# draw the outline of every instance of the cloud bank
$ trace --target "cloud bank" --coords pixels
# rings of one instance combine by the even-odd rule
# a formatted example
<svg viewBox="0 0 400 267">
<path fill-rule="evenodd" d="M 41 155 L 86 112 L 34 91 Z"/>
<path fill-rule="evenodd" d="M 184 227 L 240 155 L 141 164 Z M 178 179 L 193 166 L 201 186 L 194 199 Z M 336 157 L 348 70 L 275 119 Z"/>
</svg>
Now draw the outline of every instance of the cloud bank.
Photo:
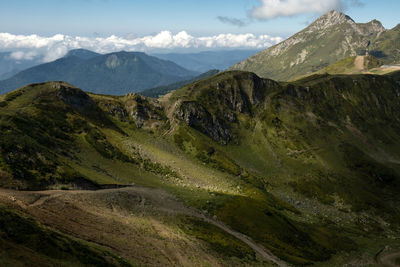
<svg viewBox="0 0 400 267">
<path fill-rule="evenodd" d="M 49 37 L 45 37 L 37 35 L 16 35 L 8 33 L 0 33 L 0 51 L 12 51 L 11 57 L 17 60 L 31 60 L 40 56 L 45 63 L 59 58 L 65 55 L 69 50 L 81 48 L 91 50 L 100 53 L 109 53 L 123 50 L 128 51 L 141 51 L 148 52 L 163 49 L 212 49 L 247 48 L 260 49 L 268 47 L 282 41 L 282 37 L 273 37 L 268 35 L 240 34 L 221 34 L 212 36 L 200 37 L 195 37 L 184 31 L 182 31 L 174 35 L 169 31 L 163 31 L 155 35 L 151 35 L 138 38 L 126 38 L 113 35 L 108 37 L 87 37 L 71 36 L 59 34 Z"/>
<path fill-rule="evenodd" d="M 320 15 L 328 12 L 331 10 L 343 10 L 350 6 L 358 6 L 358 7 L 363 5 L 360 0 L 293 0 L 260 0 L 260 4 L 256 6 L 251 10 L 250 15 L 253 18 L 263 20 L 272 19 L 278 17 L 284 17 L 297 15 L 302 14 L 316 14 Z"/>
</svg>

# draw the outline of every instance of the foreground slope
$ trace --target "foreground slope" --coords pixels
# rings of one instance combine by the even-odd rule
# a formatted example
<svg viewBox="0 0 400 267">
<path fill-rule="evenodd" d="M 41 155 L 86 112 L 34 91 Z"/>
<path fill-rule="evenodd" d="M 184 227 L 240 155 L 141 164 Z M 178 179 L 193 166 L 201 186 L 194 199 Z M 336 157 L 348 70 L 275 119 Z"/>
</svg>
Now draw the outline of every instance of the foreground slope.
<svg viewBox="0 0 400 267">
<path fill-rule="evenodd" d="M 393 63 L 393 59 L 398 57 L 398 53 L 399 45 L 395 38 L 388 37 L 389 41 L 382 41 L 381 36 L 389 34 L 379 21 L 373 20 L 367 23 L 355 23 L 351 18 L 340 12 L 335 11 L 331 11 L 318 19 L 309 26 L 281 43 L 264 50 L 245 60 L 233 66 L 232 69 L 250 71 L 254 72 L 260 76 L 273 79 L 286 81 L 291 80 L 297 77 L 317 71 L 349 56 L 364 55 L 367 50 L 371 50 L 375 51 L 373 55 L 380 58 L 387 54 L 388 63 Z M 382 45 L 385 43 L 390 43 L 390 51 Z"/>
<path fill-rule="evenodd" d="M 1 144 L 1 186 L 12 189 L 70 189 L 65 191 L 42 191 L 29 193 L 17 191 L 1 192 L 1 201 L 13 209 L 22 209 L 27 215 L 57 230 L 101 246 L 105 246 L 132 263 L 192 266 L 206 264 L 229 266 L 234 265 L 283 264 L 329 266 L 361 260 L 375 264 L 375 254 L 385 247 L 398 248 L 399 223 L 400 123 L 399 119 L 400 75 L 396 73 L 381 76 L 365 75 L 332 76 L 316 75 L 288 84 L 260 78 L 252 73 L 235 71 L 222 73 L 186 86 L 159 99 L 148 98 L 134 94 L 119 97 L 88 94 L 66 83 L 58 82 L 30 85 L 0 97 Z M 136 236 L 135 243 L 127 232 L 148 233 Z M 72 189 L 97 189 L 96 194 Z M 131 184 L 129 189 L 117 187 Z"/>
<path fill-rule="evenodd" d="M 92 92 L 107 94 L 124 94 L 130 92 L 137 92 L 146 89 L 169 84 L 189 79 L 196 75 L 196 73 L 185 69 L 170 61 L 166 61 L 137 52 L 119 52 L 101 55 L 85 50 L 74 50 L 64 57 L 53 62 L 42 64 L 23 71 L 6 80 L 0 81 L 0 92 L 5 93 L 27 84 L 57 80 L 62 80 L 70 83 Z"/>
</svg>

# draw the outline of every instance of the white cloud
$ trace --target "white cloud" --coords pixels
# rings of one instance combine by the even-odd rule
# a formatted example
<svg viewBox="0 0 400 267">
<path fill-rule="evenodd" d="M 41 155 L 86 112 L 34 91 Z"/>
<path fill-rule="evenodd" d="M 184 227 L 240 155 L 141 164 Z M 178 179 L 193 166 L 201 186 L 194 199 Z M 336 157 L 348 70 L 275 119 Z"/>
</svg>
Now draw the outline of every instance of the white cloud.
<svg viewBox="0 0 400 267">
<path fill-rule="evenodd" d="M 38 53 L 34 51 L 26 51 L 28 52 L 20 51 L 15 51 L 10 54 L 10 56 L 11 58 L 17 60 L 31 60 L 35 59 L 38 55 Z"/>
<path fill-rule="evenodd" d="M 80 48 L 88 49 L 100 53 L 107 53 L 124 50 L 127 51 L 142 51 L 146 52 L 161 49 L 191 49 L 244 48 L 265 48 L 282 41 L 281 37 L 272 37 L 268 35 L 240 34 L 221 34 L 212 36 L 200 37 L 195 37 L 184 31 L 182 31 L 174 35 L 169 31 L 163 31 L 155 35 L 151 35 L 137 38 L 124 38 L 113 35 L 108 37 L 77 37 L 59 34 L 49 37 L 45 37 L 37 35 L 15 35 L 8 33 L 0 33 L 0 51 L 12 51 L 12 57 L 15 59 L 23 59 L 28 60 L 36 58 L 40 58 L 46 62 L 54 60 L 63 56 L 70 50 Z"/>
<path fill-rule="evenodd" d="M 292 16 L 300 14 L 308 14 L 312 13 L 321 14 L 326 13 L 331 10 L 342 10 L 348 5 L 359 5 L 362 3 L 357 0 L 260 0 L 260 5 L 254 7 L 251 11 L 250 16 L 257 19 L 270 19 L 278 17 Z"/>
</svg>

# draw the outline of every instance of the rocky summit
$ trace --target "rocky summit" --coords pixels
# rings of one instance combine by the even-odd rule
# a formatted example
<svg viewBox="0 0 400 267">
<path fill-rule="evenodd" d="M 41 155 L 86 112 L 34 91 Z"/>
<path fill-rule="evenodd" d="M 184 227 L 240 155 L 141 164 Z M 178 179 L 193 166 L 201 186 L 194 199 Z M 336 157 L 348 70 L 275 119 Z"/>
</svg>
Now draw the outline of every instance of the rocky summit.
<svg viewBox="0 0 400 267">
<path fill-rule="evenodd" d="M 286 40 L 278 44 L 260 52 L 249 58 L 233 66 L 231 69 L 251 71 L 262 77 L 285 81 L 292 80 L 301 76 L 315 72 L 350 56 L 365 55 L 367 52 L 382 60 L 387 64 L 399 63 L 399 47 L 396 28 L 387 31 L 378 20 L 373 20 L 367 23 L 357 23 L 347 15 L 337 11 L 332 11 L 319 18 L 309 26 Z"/>
</svg>

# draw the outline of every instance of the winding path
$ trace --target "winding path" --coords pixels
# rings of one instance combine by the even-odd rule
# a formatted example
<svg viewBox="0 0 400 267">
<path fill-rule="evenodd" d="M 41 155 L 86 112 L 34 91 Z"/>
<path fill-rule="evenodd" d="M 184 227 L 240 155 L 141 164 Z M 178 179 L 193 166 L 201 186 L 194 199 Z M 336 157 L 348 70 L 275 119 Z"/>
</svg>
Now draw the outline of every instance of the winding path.
<svg viewBox="0 0 400 267">
<path fill-rule="evenodd" d="M 400 259 L 400 251 L 396 251 L 396 252 L 385 253 L 381 253 L 378 258 L 377 261 L 378 265 L 384 267 L 398 267 L 399 265 L 400 264 L 396 263 L 396 260 Z"/>
<path fill-rule="evenodd" d="M 4 189 L 0 189 L 0 202 L 7 201 L 15 203 L 24 210 L 35 208 L 45 204 L 49 200 L 67 195 L 82 194 L 97 194 L 107 192 L 105 193 L 131 192 L 135 194 L 141 195 L 151 199 L 156 203 L 161 206 L 161 209 L 167 212 L 183 214 L 201 219 L 221 229 L 227 233 L 242 241 L 255 251 L 262 259 L 273 263 L 279 266 L 289 266 L 285 262 L 281 260 L 270 251 L 247 236 L 232 229 L 222 222 L 208 216 L 195 209 L 187 207 L 166 192 L 161 190 L 148 188 L 139 186 L 133 186 L 135 187 L 130 187 L 110 189 L 105 189 L 93 191 L 83 190 L 59 190 L 37 191 L 19 191 Z"/>
</svg>

